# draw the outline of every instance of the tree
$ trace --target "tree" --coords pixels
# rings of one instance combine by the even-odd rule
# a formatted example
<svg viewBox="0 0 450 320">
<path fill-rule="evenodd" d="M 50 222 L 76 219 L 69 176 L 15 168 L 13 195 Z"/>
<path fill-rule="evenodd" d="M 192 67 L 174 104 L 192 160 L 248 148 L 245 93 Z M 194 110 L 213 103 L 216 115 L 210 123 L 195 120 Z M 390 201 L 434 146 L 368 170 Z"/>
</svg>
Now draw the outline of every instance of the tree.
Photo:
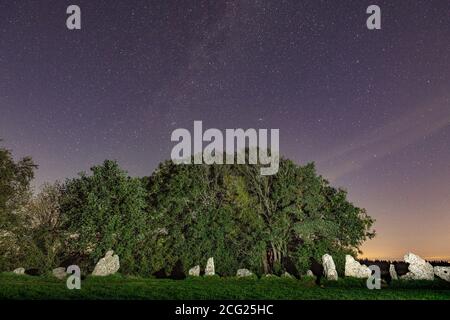
<svg viewBox="0 0 450 320">
<path fill-rule="evenodd" d="M 347 201 L 345 190 L 332 188 L 327 181 L 317 174 L 314 165 L 298 166 L 288 159 L 281 159 L 279 172 L 272 176 L 261 176 L 259 166 L 251 165 L 175 165 L 170 162 L 163 163 L 148 181 L 149 203 L 154 228 L 165 232 L 155 232 L 152 243 L 157 244 L 153 252 L 165 252 L 159 256 L 158 267 L 172 268 L 177 260 L 181 260 L 185 268 L 204 262 L 208 256 L 214 256 L 218 267 L 218 271 L 228 275 L 234 274 L 237 267 L 248 267 L 260 273 L 280 273 L 291 266 L 298 273 L 304 273 L 309 267 L 312 259 L 319 260 L 324 253 L 336 254 L 337 262 L 342 261 L 345 253 L 355 253 L 363 241 L 374 236 L 371 227 L 374 221 L 361 209 Z"/>
<path fill-rule="evenodd" d="M 26 202 L 29 197 L 30 185 L 31 180 L 34 178 L 34 171 L 37 167 L 30 157 L 26 157 L 16 162 L 13 159 L 11 152 L 5 148 L 0 148 L 0 230 L 4 229 L 8 227 L 12 227 L 18 218 L 16 215 L 18 209 Z"/>
<path fill-rule="evenodd" d="M 21 246 L 24 253 L 24 258 L 23 265 L 27 267 L 37 268 L 43 273 L 47 272 L 52 269 L 59 266 L 62 258 L 64 245 L 63 241 L 64 237 L 64 231 L 61 225 L 61 218 L 60 205 L 62 185 L 57 182 L 54 184 L 45 184 L 37 195 L 33 196 L 25 206 L 23 210 L 24 224 L 22 228 Z"/>
<path fill-rule="evenodd" d="M 373 224 L 374 220 L 367 215 L 364 209 L 357 208 L 346 199 L 347 194 L 344 190 L 331 187 L 327 181 L 317 174 L 313 163 L 303 166 L 297 166 L 291 160 L 281 158 L 279 173 L 272 176 L 261 176 L 256 167 L 246 166 L 238 166 L 238 170 L 246 179 L 250 192 L 258 197 L 259 207 L 265 223 L 266 245 L 266 251 L 263 255 L 262 262 L 265 273 L 278 272 L 289 264 L 293 264 L 296 268 L 296 272 L 304 273 L 310 267 L 311 259 L 320 260 L 321 256 L 326 253 L 334 254 L 340 266 L 345 254 L 354 254 L 364 241 L 374 236 L 374 232 L 370 229 Z"/>
<path fill-rule="evenodd" d="M 15 162 L 10 151 L 4 148 L 0 148 L 0 270 L 9 270 L 15 266 L 23 255 L 20 248 L 21 238 L 23 234 L 22 229 L 24 222 L 21 214 L 21 210 L 30 197 L 30 183 L 34 176 L 34 171 L 37 167 L 29 156 Z"/>
<path fill-rule="evenodd" d="M 262 235 L 258 234 L 261 229 L 258 225 L 262 223 L 259 215 L 253 209 L 255 199 L 248 194 L 242 179 L 231 174 L 229 166 L 213 165 L 176 165 L 168 161 L 160 165 L 153 175 L 149 178 L 147 186 L 149 191 L 149 207 L 153 231 L 148 242 L 151 246 L 152 266 L 154 270 L 165 269 L 166 273 L 170 273 L 180 261 L 185 271 L 196 264 L 205 264 L 208 257 L 215 257 L 217 262 L 216 271 L 220 274 L 229 275 L 234 273 L 239 267 L 259 268 L 261 260 L 257 258 L 262 246 Z"/>
<path fill-rule="evenodd" d="M 145 211 L 146 203 L 146 192 L 140 179 L 128 177 L 126 172 L 120 169 L 116 162 L 107 160 L 102 165 L 91 168 L 92 176 L 82 173 L 76 178 L 67 180 L 62 190 L 61 203 L 61 210 L 63 227 L 68 233 L 66 244 L 68 251 L 68 256 L 79 264 L 86 271 L 92 270 L 95 264 L 107 251 L 113 249 L 121 258 L 121 272 L 128 273 L 134 273 L 145 272 L 146 266 L 142 257 L 144 251 L 147 222 L 147 216 Z"/>
</svg>

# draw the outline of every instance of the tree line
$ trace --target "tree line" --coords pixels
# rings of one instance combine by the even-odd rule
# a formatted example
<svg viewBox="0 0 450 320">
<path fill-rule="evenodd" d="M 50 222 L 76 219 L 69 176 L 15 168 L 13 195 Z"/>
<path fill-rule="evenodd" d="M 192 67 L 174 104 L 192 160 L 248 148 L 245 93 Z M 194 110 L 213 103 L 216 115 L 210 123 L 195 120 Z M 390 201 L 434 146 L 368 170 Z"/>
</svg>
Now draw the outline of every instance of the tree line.
<svg viewBox="0 0 450 320">
<path fill-rule="evenodd" d="M 92 270 L 98 260 L 111 248 L 119 255 L 121 263 L 120 273 L 147 276 L 157 273 L 168 275 L 178 268 L 185 272 L 194 265 L 204 265 L 208 257 L 214 257 L 217 273 L 224 276 L 234 275 L 238 268 L 247 268 L 258 274 L 280 274 L 286 271 L 297 275 L 305 273 L 314 261 L 319 261 L 324 253 L 332 254 L 339 270 L 343 271 L 345 254 L 356 255 L 361 244 L 376 235 L 372 228 L 374 221 L 365 211 L 349 202 L 345 190 L 331 186 L 329 182 L 317 173 L 313 162 L 301 167 L 289 159 L 281 158 L 278 173 L 272 176 L 261 176 L 259 165 L 199 165 L 175 164 L 171 161 L 162 162 L 149 177 L 130 177 L 115 161 L 107 160 L 74 178 L 44 186 L 39 193 L 33 194 L 30 186 L 36 167 L 30 157 L 15 162 L 10 151 L 0 147 L 0 271 L 10 271 L 16 267 L 34 268 L 44 273 L 56 267 L 77 264 L 86 274 Z"/>
</svg>

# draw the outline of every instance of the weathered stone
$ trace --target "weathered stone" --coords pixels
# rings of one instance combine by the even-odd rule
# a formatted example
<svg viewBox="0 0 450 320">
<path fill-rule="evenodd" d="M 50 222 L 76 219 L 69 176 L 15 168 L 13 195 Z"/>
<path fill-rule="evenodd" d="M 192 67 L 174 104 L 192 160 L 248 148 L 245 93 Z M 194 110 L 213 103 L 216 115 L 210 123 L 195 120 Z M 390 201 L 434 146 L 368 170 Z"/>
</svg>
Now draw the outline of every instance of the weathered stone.
<svg viewBox="0 0 450 320">
<path fill-rule="evenodd" d="M 392 264 L 390 264 L 389 272 L 392 280 L 397 280 L 398 278 L 397 271 L 396 273 L 395 266 Z"/>
<path fill-rule="evenodd" d="M 207 260 L 207 264 L 205 270 L 205 276 L 211 276 L 215 275 L 215 272 L 214 259 L 215 258 L 211 257 Z"/>
<path fill-rule="evenodd" d="M 168 231 L 167 228 L 160 228 L 156 230 L 156 233 L 159 235 L 168 235 Z"/>
<path fill-rule="evenodd" d="M 59 267 L 52 270 L 52 275 L 61 280 L 65 278 L 67 276 L 66 269 L 63 267 Z"/>
<path fill-rule="evenodd" d="M 434 270 L 432 265 L 420 257 L 412 253 L 409 253 L 404 256 L 404 261 L 409 264 L 408 268 L 409 272 L 400 278 L 410 280 L 434 280 Z"/>
<path fill-rule="evenodd" d="M 362 265 L 357 261 L 350 255 L 346 255 L 345 268 L 345 276 L 348 277 L 362 278 L 366 278 L 370 277 L 371 273 L 371 271 L 368 266 Z"/>
<path fill-rule="evenodd" d="M 450 267 L 436 266 L 434 268 L 434 274 L 438 277 L 442 279 L 450 282 Z"/>
<path fill-rule="evenodd" d="M 253 273 L 247 269 L 241 269 L 237 270 L 236 276 L 239 277 L 248 277 L 253 275 Z"/>
<path fill-rule="evenodd" d="M 12 272 L 18 275 L 24 275 L 25 273 L 25 269 L 21 267 L 16 269 Z"/>
<path fill-rule="evenodd" d="M 189 270 L 189 273 L 188 271 L 189 276 L 193 276 L 197 277 L 200 276 L 200 266 L 198 265 L 194 267 Z"/>
<path fill-rule="evenodd" d="M 310 277 L 314 277 L 315 276 L 312 270 L 307 270 L 306 276 Z"/>
<path fill-rule="evenodd" d="M 414 274 L 410 272 L 407 273 L 399 277 L 400 279 L 405 280 L 416 280 Z"/>
<path fill-rule="evenodd" d="M 119 270 L 120 266 L 119 258 L 118 255 L 114 255 L 114 252 L 111 250 L 106 253 L 105 257 L 100 259 L 96 265 L 93 272 L 92 271 L 92 275 L 97 276 L 105 276 L 114 274 Z"/>
<path fill-rule="evenodd" d="M 293 279 L 295 277 L 293 276 L 287 272 L 284 272 L 282 275 L 282 277 L 287 278 Z"/>
<path fill-rule="evenodd" d="M 324 270 L 324 274 L 327 280 L 331 280 L 335 281 L 338 280 L 338 276 L 334 262 L 331 255 L 327 254 L 324 254 L 322 258 L 322 262 Z"/>
</svg>

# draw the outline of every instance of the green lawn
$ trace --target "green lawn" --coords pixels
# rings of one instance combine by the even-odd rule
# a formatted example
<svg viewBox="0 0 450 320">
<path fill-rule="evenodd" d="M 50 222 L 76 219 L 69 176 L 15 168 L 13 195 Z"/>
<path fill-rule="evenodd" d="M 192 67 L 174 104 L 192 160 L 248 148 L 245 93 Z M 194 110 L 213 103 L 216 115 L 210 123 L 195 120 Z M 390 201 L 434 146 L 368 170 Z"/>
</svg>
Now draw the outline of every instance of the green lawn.
<svg viewBox="0 0 450 320">
<path fill-rule="evenodd" d="M 298 280 L 279 278 L 247 279 L 225 278 L 191 278 L 184 280 L 176 280 L 130 277 L 118 275 L 107 277 L 89 277 L 82 281 L 81 290 L 68 290 L 64 282 L 51 277 L 44 277 L 20 276 L 5 273 L 0 275 L 0 299 L 136 299 L 155 299 L 159 300 L 172 299 L 194 300 L 201 299 L 289 299 L 405 299 L 443 299 L 450 300 L 450 283 L 439 280 L 431 281 L 395 281 L 389 287 L 385 287 L 380 290 L 370 290 L 365 287 L 365 281 L 354 279 L 342 279 L 337 282 L 325 282 L 320 286 L 315 285 L 313 281 L 306 279 Z"/>
</svg>

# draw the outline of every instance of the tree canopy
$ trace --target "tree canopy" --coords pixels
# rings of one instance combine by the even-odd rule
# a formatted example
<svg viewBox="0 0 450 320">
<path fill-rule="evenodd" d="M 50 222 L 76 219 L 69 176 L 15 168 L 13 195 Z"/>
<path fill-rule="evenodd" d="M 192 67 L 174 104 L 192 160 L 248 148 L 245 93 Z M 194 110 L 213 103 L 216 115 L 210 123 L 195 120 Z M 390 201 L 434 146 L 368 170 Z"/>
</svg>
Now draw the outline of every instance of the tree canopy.
<svg viewBox="0 0 450 320">
<path fill-rule="evenodd" d="M 20 260 L 23 256 L 23 252 L 19 246 L 21 239 L 24 235 L 23 227 L 24 223 L 21 209 L 26 204 L 30 197 L 30 183 L 34 176 L 35 165 L 30 157 L 26 157 L 16 162 L 13 157 L 10 151 L 0 146 L 0 269 L 6 268 L 13 263 Z"/>
<path fill-rule="evenodd" d="M 371 227 L 374 221 L 361 209 L 347 201 L 347 194 L 344 190 L 331 187 L 327 181 L 317 174 L 314 165 L 299 166 L 286 159 L 281 159 L 279 173 L 273 176 L 261 176 L 258 166 L 246 165 L 175 165 L 170 162 L 164 162 L 148 180 L 147 187 L 149 191 L 149 207 L 154 227 L 165 232 L 154 233 L 153 243 L 157 243 L 162 248 L 159 266 L 173 267 L 179 259 L 186 268 L 204 262 L 209 256 L 213 256 L 217 262 L 217 272 L 227 275 L 234 274 L 236 269 L 246 267 L 260 273 L 279 273 L 288 269 L 292 272 L 303 273 L 309 268 L 311 259 L 319 260 L 324 253 L 331 253 L 342 257 L 347 253 L 355 254 L 363 241 L 374 236 Z"/>
<path fill-rule="evenodd" d="M 140 180 L 128 177 L 125 171 L 121 170 L 115 161 L 105 161 L 102 165 L 91 168 L 92 176 L 81 173 L 79 177 L 67 180 L 63 188 L 61 198 L 62 227 L 67 233 L 67 245 L 68 255 L 74 257 L 76 262 L 90 270 L 96 261 L 103 256 L 108 250 L 113 249 L 121 258 L 123 272 L 139 272 L 142 253 L 148 226 L 147 222 L 148 216 L 144 210 L 146 206 L 146 193 Z"/>
<path fill-rule="evenodd" d="M 198 165 L 176 164 L 166 160 L 148 177 L 132 178 L 113 160 L 91 168 L 90 174 L 83 173 L 64 182 L 45 186 L 39 195 L 29 198 L 29 185 L 35 166 L 29 157 L 14 163 L 10 151 L 0 148 L 0 250 L 16 257 L 8 265 L 3 257 L 0 269 L 7 269 L 18 263 L 43 270 L 63 264 L 76 263 L 86 272 L 90 272 L 98 260 L 109 250 L 113 250 L 120 256 L 122 273 L 146 275 L 161 271 L 168 275 L 181 266 L 184 272 L 196 265 L 204 265 L 209 257 L 214 257 L 218 275 L 234 275 L 238 268 L 247 268 L 258 274 L 270 273 L 279 274 L 285 271 L 298 275 L 307 272 L 313 259 L 319 261 L 323 254 L 330 253 L 336 260 L 338 268 L 343 265 L 344 254 L 356 254 L 364 241 L 375 236 L 372 227 L 374 221 L 365 211 L 348 202 L 346 190 L 332 187 L 327 180 L 317 174 L 314 164 L 299 166 L 290 160 L 281 158 L 278 174 L 262 177 L 259 165 Z M 13 237 L 14 250 L 6 252 L 5 240 Z"/>
</svg>

